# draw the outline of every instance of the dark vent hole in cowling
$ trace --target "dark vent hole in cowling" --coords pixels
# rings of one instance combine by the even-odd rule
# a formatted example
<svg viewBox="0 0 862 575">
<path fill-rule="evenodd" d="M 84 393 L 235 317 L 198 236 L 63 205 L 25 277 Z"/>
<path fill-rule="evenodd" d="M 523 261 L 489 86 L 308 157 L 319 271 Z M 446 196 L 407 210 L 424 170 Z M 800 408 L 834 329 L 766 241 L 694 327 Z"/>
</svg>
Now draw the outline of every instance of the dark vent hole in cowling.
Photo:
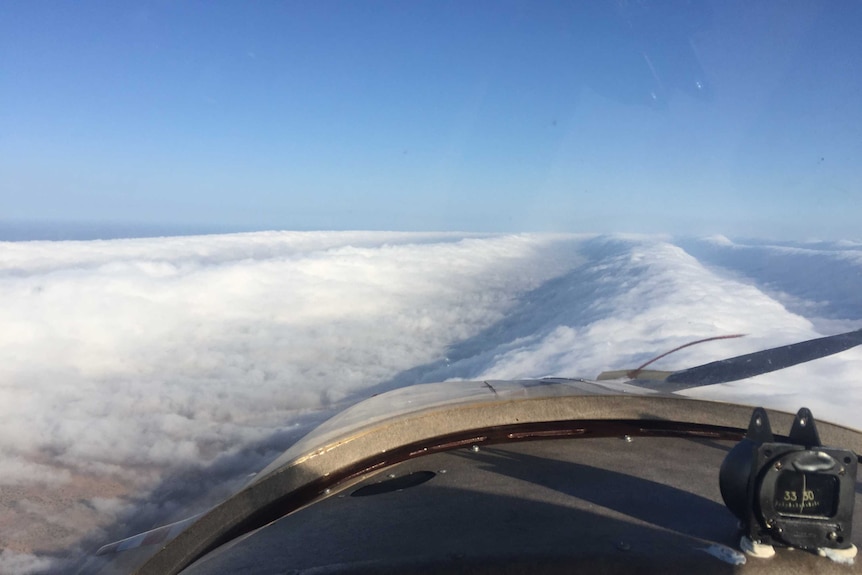
<svg viewBox="0 0 862 575">
<path fill-rule="evenodd" d="M 433 471 L 418 471 L 406 475 L 389 479 L 376 483 L 364 486 L 352 492 L 350 497 L 358 497 L 378 495 L 417 486 L 428 481 L 436 475 Z"/>
</svg>

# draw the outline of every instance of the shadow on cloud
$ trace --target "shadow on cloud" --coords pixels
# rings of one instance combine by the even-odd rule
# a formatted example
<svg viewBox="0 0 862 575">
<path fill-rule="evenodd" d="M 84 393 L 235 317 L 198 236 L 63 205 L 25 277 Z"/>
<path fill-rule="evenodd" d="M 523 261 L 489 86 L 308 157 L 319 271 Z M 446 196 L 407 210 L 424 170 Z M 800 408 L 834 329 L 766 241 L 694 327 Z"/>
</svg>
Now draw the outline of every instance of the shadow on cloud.
<svg viewBox="0 0 862 575">
<path fill-rule="evenodd" d="M 580 266 L 523 294 L 505 317 L 476 334 L 449 347 L 444 358 L 405 370 L 389 379 L 362 391 L 351 399 L 353 401 L 409 385 L 457 379 L 474 379 L 495 365 L 500 356 L 525 343 L 541 341 L 561 326 L 579 329 L 610 316 L 617 311 L 609 302 L 628 289 L 650 270 L 647 265 L 633 265 L 629 262 L 632 242 L 608 237 L 600 237 L 584 241 L 579 248 L 585 260 Z"/>
<path fill-rule="evenodd" d="M 843 242 L 791 243 L 770 244 L 759 242 L 737 243 L 722 239 L 687 239 L 676 243 L 702 262 L 742 276 L 779 300 L 792 312 L 808 317 L 817 316 L 831 320 L 862 320 L 862 247 L 854 243 Z"/>
</svg>

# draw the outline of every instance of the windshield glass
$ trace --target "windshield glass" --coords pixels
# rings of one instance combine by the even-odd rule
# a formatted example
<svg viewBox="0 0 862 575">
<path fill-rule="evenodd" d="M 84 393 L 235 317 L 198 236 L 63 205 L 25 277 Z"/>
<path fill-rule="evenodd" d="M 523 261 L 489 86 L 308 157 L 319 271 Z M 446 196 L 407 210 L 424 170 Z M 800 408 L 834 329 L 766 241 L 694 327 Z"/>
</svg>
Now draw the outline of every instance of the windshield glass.
<svg viewBox="0 0 862 575">
<path fill-rule="evenodd" d="M 610 0 L 598 2 L 295 2 L 254 4 L 157 1 L 135 4 L 17 2 L 0 5 L 0 521 L 0 572 L 64 571 L 102 544 L 199 512 L 222 499 L 323 420 L 378 392 L 434 381 L 596 376 L 605 370 L 632 370 L 651 358 L 696 339 L 744 334 L 684 348 L 649 367 L 672 371 L 754 351 L 862 328 L 862 237 L 859 232 L 862 137 L 862 5 L 855 3 L 662 2 Z M 777 372 L 682 392 L 691 396 L 794 411 L 807 405 L 817 418 L 860 429 L 862 354 L 859 348 Z"/>
</svg>

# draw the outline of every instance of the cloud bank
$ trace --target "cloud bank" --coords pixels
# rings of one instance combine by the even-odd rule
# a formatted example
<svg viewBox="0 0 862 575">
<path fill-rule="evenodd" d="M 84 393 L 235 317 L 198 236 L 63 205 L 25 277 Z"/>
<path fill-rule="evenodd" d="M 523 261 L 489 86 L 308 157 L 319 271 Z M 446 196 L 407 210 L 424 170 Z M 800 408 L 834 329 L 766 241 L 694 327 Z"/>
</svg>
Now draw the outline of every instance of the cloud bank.
<svg viewBox="0 0 862 575">
<path fill-rule="evenodd" d="M 604 369 L 632 367 L 661 352 L 699 337 L 742 332 L 750 336 L 693 347 L 668 357 L 658 368 L 675 369 L 820 335 L 829 327 L 862 327 L 862 246 L 850 242 L 805 246 L 738 244 L 722 239 L 676 241 L 654 236 L 488 235 L 355 232 L 266 233 L 105 241 L 0 243 L 0 458 L 0 572 L 29 573 L 66 565 L 96 540 L 101 544 L 187 513 L 197 491 L 224 494 L 320 419 L 370 393 L 417 382 L 482 377 L 594 376 Z M 862 352 L 854 351 L 745 382 L 700 389 L 691 394 L 794 410 L 804 403 L 819 417 L 859 426 L 849 406 L 861 404 L 862 390 L 855 380 L 862 367 Z"/>
</svg>

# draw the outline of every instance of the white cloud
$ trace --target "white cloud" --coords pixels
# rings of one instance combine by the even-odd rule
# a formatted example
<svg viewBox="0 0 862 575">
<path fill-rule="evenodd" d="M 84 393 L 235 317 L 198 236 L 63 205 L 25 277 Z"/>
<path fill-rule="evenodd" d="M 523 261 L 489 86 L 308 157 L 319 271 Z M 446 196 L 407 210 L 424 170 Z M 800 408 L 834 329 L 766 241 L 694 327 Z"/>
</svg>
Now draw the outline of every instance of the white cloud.
<svg viewBox="0 0 862 575">
<path fill-rule="evenodd" d="M 45 557 L 40 557 L 27 553 L 16 553 L 8 550 L 0 549 L 0 572 L 5 573 L 22 575 L 45 572 L 56 566 L 56 561 Z"/>
<path fill-rule="evenodd" d="M 54 548 L 74 548 L 83 536 L 119 518 L 141 524 L 184 513 L 192 483 L 216 497 L 334 409 L 375 390 L 432 380 L 478 377 L 594 376 L 603 369 L 632 367 L 661 352 L 699 337 L 744 332 L 748 338 L 707 343 L 674 354 L 655 367 L 673 369 L 816 336 L 819 323 L 804 313 L 812 307 L 788 306 L 767 283 L 792 278 L 733 259 L 740 246 L 729 241 L 714 243 L 701 261 L 663 237 L 363 233 L 271 233 L 196 237 L 80 242 L 0 243 L 0 437 L 0 490 L 29 489 L 27 510 L 0 496 L 0 545 L 22 553 L 0 557 L 0 572 L 26 572 L 42 560 L 31 555 L 33 532 L 21 521 L 58 525 L 51 514 L 68 515 Z M 803 400 L 819 417 L 854 423 L 849 407 L 862 401 L 856 377 L 862 366 L 862 353 L 853 351 L 742 385 L 730 384 L 691 392 L 700 396 L 749 401 L 795 410 Z M 855 245 L 818 246 L 818 252 L 848 285 L 826 288 L 808 279 L 803 291 L 777 286 L 794 297 L 825 298 L 830 321 L 851 327 L 858 318 L 840 312 L 852 308 L 862 263 L 847 254 Z M 43 499 L 45 486 L 64 492 L 63 498 Z M 795 265 L 804 266 L 815 250 L 807 248 Z M 828 393 L 812 394 L 808 387 L 813 379 Z M 782 257 L 795 257 L 791 247 L 779 246 Z M 153 489 L 160 489 L 148 503 L 141 500 Z"/>
<path fill-rule="evenodd" d="M 28 469 L 42 482 L 65 482 L 79 492 L 84 479 L 106 475 L 128 485 L 126 496 L 141 495 L 186 466 L 209 464 L 288 427 L 304 411 L 321 409 L 414 366 L 442 358 L 448 346 L 499 320 L 519 294 L 566 270 L 577 261 L 570 238 L 548 236 L 462 237 L 445 234 L 330 233 L 289 234 L 266 233 L 211 237 L 52 243 L 5 243 L 0 250 L 0 358 L 0 448 L 9 471 L 0 478 L 0 485 L 30 483 Z M 9 539 L 8 530 L 0 527 L 0 544 Z"/>
<path fill-rule="evenodd" d="M 819 317 L 808 318 L 792 312 L 757 286 L 718 274 L 676 246 L 661 242 L 638 241 L 617 256 L 610 256 L 601 244 L 618 244 L 621 239 L 596 239 L 588 250 L 602 254 L 558 284 L 557 291 L 576 294 L 574 298 L 555 302 L 554 309 L 582 309 L 580 313 L 570 314 L 561 326 L 558 316 L 549 316 L 546 324 L 535 327 L 530 337 L 508 341 L 486 354 L 493 357 L 469 377 L 498 379 L 548 376 L 593 377 L 606 369 L 632 369 L 655 356 L 690 341 L 711 336 L 744 333 L 745 338 L 714 341 L 681 350 L 649 367 L 674 370 L 833 333 L 818 333 Z M 812 409 L 816 417 L 857 428 L 859 424 L 857 405 L 862 405 L 862 386 L 856 382 L 862 369 L 862 349 L 855 348 L 839 355 L 739 382 L 687 391 L 692 396 L 771 407 L 793 412 L 804 405 Z M 820 279 L 831 282 L 850 281 L 862 288 L 862 280 L 857 273 Z M 848 330 L 862 327 L 860 320 L 845 320 L 839 327 Z M 830 286 L 835 292 L 850 293 L 852 286 Z M 583 292 L 594 294 L 587 302 L 580 299 Z M 823 253 L 822 260 L 835 256 L 831 253 Z M 862 261 L 857 262 L 862 273 Z"/>
</svg>

